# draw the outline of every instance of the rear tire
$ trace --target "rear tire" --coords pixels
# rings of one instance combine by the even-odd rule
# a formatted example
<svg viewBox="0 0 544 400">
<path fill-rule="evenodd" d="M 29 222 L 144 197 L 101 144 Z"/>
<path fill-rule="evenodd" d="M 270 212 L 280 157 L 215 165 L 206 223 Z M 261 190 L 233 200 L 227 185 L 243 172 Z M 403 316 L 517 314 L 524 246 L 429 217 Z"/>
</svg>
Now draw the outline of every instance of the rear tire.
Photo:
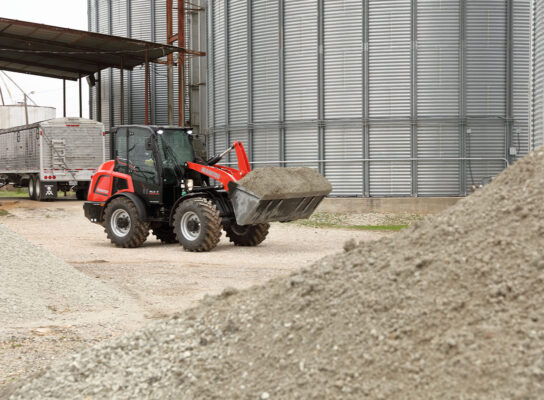
<svg viewBox="0 0 544 400">
<path fill-rule="evenodd" d="M 174 229 L 178 240 L 185 250 L 195 252 L 200 252 L 209 251 L 217 246 L 221 236 L 221 220 L 219 212 L 214 204 L 208 199 L 201 197 L 197 197 L 182 202 L 176 210 L 174 218 Z"/>
<path fill-rule="evenodd" d="M 149 224 L 145 222 L 141 219 L 133 202 L 129 199 L 125 197 L 121 197 L 113 200 L 109 203 L 104 212 L 104 225 L 106 234 L 110 241 L 118 247 L 127 248 L 133 248 L 140 247 L 145 241 L 149 233 Z"/>
<path fill-rule="evenodd" d="M 33 180 L 34 184 L 34 199 L 38 201 L 42 201 L 44 200 L 42 190 L 41 181 L 39 177 L 40 176 L 35 176 Z"/>
<path fill-rule="evenodd" d="M 241 226 L 235 223 L 227 225 L 224 226 L 226 235 L 233 244 L 237 246 L 257 246 L 265 240 L 269 232 L 270 224 L 261 224 Z"/>
<path fill-rule="evenodd" d="M 165 223 L 165 224 L 158 225 L 152 228 L 152 232 L 157 238 L 159 240 L 164 244 L 172 244 L 178 242 L 174 228 Z"/>
<path fill-rule="evenodd" d="M 28 182 L 28 194 L 30 199 L 32 200 L 36 200 L 35 187 L 35 178 L 34 176 L 30 176 Z"/>
</svg>

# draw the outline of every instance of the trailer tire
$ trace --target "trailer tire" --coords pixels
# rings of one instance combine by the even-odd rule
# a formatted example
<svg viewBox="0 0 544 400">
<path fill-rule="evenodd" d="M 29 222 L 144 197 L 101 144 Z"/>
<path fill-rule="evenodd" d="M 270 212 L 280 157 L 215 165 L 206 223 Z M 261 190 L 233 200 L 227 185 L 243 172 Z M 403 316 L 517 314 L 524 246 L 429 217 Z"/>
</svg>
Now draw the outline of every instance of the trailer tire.
<svg viewBox="0 0 544 400">
<path fill-rule="evenodd" d="M 221 235 L 221 218 L 218 210 L 213 202 L 203 197 L 196 197 L 184 201 L 177 207 L 174 217 L 174 229 L 178 240 L 186 251 L 197 252 L 209 251 L 216 247 L 219 242 Z"/>
<path fill-rule="evenodd" d="M 269 232 L 270 224 L 258 224 L 241 226 L 235 223 L 224 225 L 224 229 L 229 240 L 237 246 L 257 246 L 265 240 Z"/>
<path fill-rule="evenodd" d="M 28 183 L 28 194 L 30 199 L 32 200 L 36 200 L 35 185 L 35 178 L 32 174 L 29 178 Z"/>
<path fill-rule="evenodd" d="M 129 199 L 125 197 L 120 197 L 112 200 L 107 206 L 104 212 L 104 225 L 107 236 L 115 246 L 125 248 L 133 248 L 140 247 L 146 240 L 149 233 L 149 224 L 142 220 L 134 203 Z"/>
<path fill-rule="evenodd" d="M 42 191 L 41 182 L 41 181 L 38 175 L 33 178 L 34 186 L 34 199 L 37 201 L 43 201 L 44 199 Z"/>
<path fill-rule="evenodd" d="M 164 244 L 172 244 L 178 242 L 174 228 L 165 223 L 166 224 L 161 224 L 156 226 L 152 228 L 152 232 L 157 238 L 159 240 Z"/>
</svg>

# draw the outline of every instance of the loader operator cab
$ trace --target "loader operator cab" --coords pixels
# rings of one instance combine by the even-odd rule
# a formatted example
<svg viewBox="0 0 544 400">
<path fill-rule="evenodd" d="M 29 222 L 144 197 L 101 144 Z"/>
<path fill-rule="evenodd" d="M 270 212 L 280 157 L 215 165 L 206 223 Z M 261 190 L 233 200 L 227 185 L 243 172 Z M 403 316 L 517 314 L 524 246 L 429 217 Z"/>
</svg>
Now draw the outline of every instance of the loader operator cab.
<svg viewBox="0 0 544 400">
<path fill-rule="evenodd" d="M 184 164 L 196 160 L 191 129 L 175 127 L 137 126 L 121 126 L 111 131 L 111 157 L 115 162 L 114 171 L 130 175 L 133 181 L 135 193 L 144 198 L 150 203 L 171 203 L 179 196 L 178 189 L 181 182 L 186 173 Z M 113 180 L 114 191 L 126 189 L 126 180 Z"/>
</svg>

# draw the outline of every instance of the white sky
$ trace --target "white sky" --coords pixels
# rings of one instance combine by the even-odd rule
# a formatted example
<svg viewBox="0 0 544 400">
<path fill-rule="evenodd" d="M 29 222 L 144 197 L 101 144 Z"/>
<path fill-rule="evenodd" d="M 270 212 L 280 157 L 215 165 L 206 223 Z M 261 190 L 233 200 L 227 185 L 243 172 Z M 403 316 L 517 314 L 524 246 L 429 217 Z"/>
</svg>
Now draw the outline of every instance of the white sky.
<svg viewBox="0 0 544 400">
<path fill-rule="evenodd" d="M 83 30 L 87 30 L 87 0 L 0 0 L 0 17 L 15 19 Z M 39 106 L 52 106 L 56 108 L 57 116 L 61 117 L 63 112 L 62 97 L 62 80 L 10 72 L 6 72 L 26 93 L 35 92 L 31 97 Z M 67 116 L 79 117 L 78 83 L 73 81 L 67 81 Z M 82 82 L 83 94 L 83 117 L 88 118 L 88 85 L 84 78 Z M 11 84 L 8 85 L 15 102 L 23 100 L 22 93 Z M 7 104 L 10 102 L 3 93 Z M 5 87 L 0 79 L 0 86 Z"/>
</svg>

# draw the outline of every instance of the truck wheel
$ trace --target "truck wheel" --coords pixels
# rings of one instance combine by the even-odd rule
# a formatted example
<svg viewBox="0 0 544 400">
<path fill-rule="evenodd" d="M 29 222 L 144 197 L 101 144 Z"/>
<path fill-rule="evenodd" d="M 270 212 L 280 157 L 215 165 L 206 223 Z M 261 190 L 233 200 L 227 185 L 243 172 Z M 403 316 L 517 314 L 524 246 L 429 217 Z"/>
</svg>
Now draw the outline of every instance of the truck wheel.
<svg viewBox="0 0 544 400">
<path fill-rule="evenodd" d="M 77 190 L 76 191 L 76 199 L 79 200 L 87 200 L 87 190 L 85 189 L 79 189 Z"/>
<path fill-rule="evenodd" d="M 35 200 L 36 199 L 35 190 L 35 178 L 34 176 L 30 176 L 28 182 L 28 193 L 29 197 L 31 200 Z"/>
<path fill-rule="evenodd" d="M 118 247 L 129 248 L 133 248 L 140 247 L 145 241 L 149 233 L 149 224 L 145 222 L 141 219 L 135 206 L 132 201 L 125 197 L 121 197 L 113 200 L 109 203 L 104 212 L 104 225 L 106 234 L 110 241 Z"/>
<path fill-rule="evenodd" d="M 152 228 L 152 232 L 162 243 L 167 244 L 177 243 L 178 241 L 173 227 L 171 227 L 167 224 L 162 224 Z"/>
<path fill-rule="evenodd" d="M 261 224 L 241 226 L 235 223 L 224 226 L 227 238 L 237 246 L 256 246 L 264 241 L 268 234 L 270 226 L 269 224 Z"/>
<path fill-rule="evenodd" d="M 202 197 L 192 198 L 181 203 L 176 210 L 174 218 L 174 229 L 178 240 L 185 250 L 189 251 L 198 252 L 208 251 L 217 246 L 221 236 L 221 220 L 219 212 L 214 204 L 208 199 Z"/>
<path fill-rule="evenodd" d="M 33 178 L 34 186 L 34 199 L 38 201 L 43 201 L 43 196 L 41 184 L 41 181 L 38 175 Z"/>
</svg>

